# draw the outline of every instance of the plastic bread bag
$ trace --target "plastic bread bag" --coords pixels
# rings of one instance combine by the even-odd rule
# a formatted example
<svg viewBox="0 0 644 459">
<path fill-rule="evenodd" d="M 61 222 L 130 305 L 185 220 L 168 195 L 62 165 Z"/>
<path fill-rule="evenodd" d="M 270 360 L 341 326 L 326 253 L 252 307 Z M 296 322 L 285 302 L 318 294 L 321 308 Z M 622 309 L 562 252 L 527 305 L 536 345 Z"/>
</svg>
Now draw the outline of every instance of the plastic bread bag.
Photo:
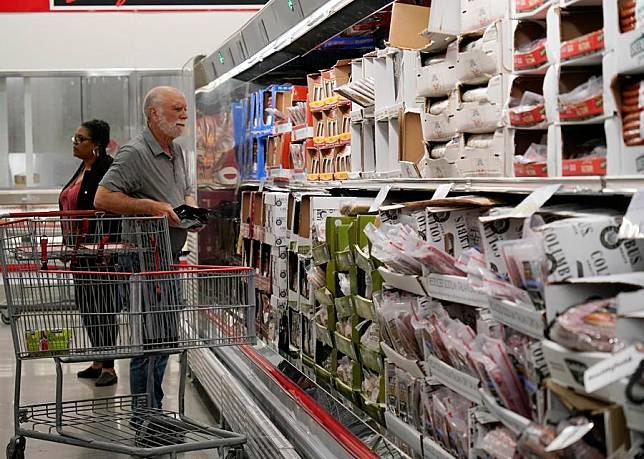
<svg viewBox="0 0 644 459">
<path fill-rule="evenodd" d="M 351 296 L 352 294 L 351 283 L 351 278 L 350 274 L 344 273 L 338 273 L 338 280 L 340 288 L 341 291 L 344 296 Z"/>
<path fill-rule="evenodd" d="M 361 336 L 360 341 L 361 345 L 367 349 L 373 352 L 380 353 L 380 328 L 378 323 L 374 322 L 368 326 L 366 332 Z M 364 322 L 359 325 L 359 328 L 362 328 Z"/>
<path fill-rule="evenodd" d="M 434 431 L 436 435 L 436 438 L 445 448 L 450 449 L 449 437 L 447 419 L 448 412 L 445 401 L 449 396 L 449 392 L 446 388 L 435 392 L 432 396 L 432 416 Z"/>
<path fill-rule="evenodd" d="M 589 302 L 571 307 L 556 318 L 550 330 L 550 339 L 572 350 L 582 352 L 614 352 L 620 347 L 616 335 L 616 302 L 614 298 L 608 298 Z"/>
<path fill-rule="evenodd" d="M 338 377 L 346 384 L 350 386 L 352 385 L 353 373 L 353 363 L 348 357 L 344 356 L 338 363 L 337 372 Z"/>
<path fill-rule="evenodd" d="M 578 103 L 603 94 L 603 81 L 601 76 L 591 76 L 588 81 L 576 87 L 571 91 L 567 93 L 561 94 L 558 96 L 559 104 L 564 106 Z"/>
<path fill-rule="evenodd" d="M 351 340 L 352 336 L 352 329 L 353 331 L 352 322 L 351 318 L 340 319 L 336 324 L 336 331 L 346 338 Z"/>
<path fill-rule="evenodd" d="M 517 451 L 524 459 L 565 459 L 561 452 L 546 452 L 546 448 L 556 437 L 556 433 L 552 427 L 536 424 L 530 424 L 521 434 L 517 442 Z"/>
<path fill-rule="evenodd" d="M 432 115 L 439 115 L 443 113 L 449 106 L 449 99 L 443 99 L 430 105 L 429 112 Z"/>
<path fill-rule="evenodd" d="M 307 271 L 307 279 L 313 288 L 316 289 L 324 287 L 326 284 L 326 273 L 325 269 L 318 266 L 311 266 Z"/>
<path fill-rule="evenodd" d="M 509 106 L 514 112 L 518 112 L 526 110 L 532 110 L 535 106 L 541 105 L 545 103 L 545 99 L 543 95 L 529 91 L 525 91 L 521 98 L 511 97 L 509 102 Z"/>
<path fill-rule="evenodd" d="M 449 399 L 448 404 L 447 422 L 449 439 L 450 441 L 451 449 L 459 459 L 468 459 L 469 453 L 469 439 L 468 416 L 468 410 L 471 404 L 466 400 L 454 393 Z"/>
<path fill-rule="evenodd" d="M 482 449 L 492 459 L 518 459 L 516 455 L 517 444 L 517 438 L 510 430 L 504 427 L 497 427 L 484 435 L 477 446 L 478 449 Z"/>
<path fill-rule="evenodd" d="M 511 362 L 504 344 L 502 341 L 483 336 L 476 339 L 481 339 L 483 352 L 494 362 L 493 372 L 490 376 L 496 386 L 499 396 L 507 408 L 529 419 L 531 415 L 528 399 L 521 382 Z"/>
<path fill-rule="evenodd" d="M 470 328 L 458 320 L 444 319 L 445 327 L 445 332 L 443 339 L 453 365 L 457 370 L 470 374 L 476 374 L 476 370 L 470 360 L 469 355 L 471 348 L 468 343 L 475 339 L 476 335 Z"/>
<path fill-rule="evenodd" d="M 548 271 L 548 261 L 543 244 L 542 238 L 533 238 L 499 242 L 499 245 L 508 269 L 508 273 L 512 284 L 527 291 L 532 299 L 532 303 L 537 309 L 541 310 L 545 308 L 544 287 L 547 281 Z"/>
<path fill-rule="evenodd" d="M 388 334 L 392 341 L 393 347 L 396 351 L 407 358 L 416 359 L 420 359 L 420 352 L 418 349 L 413 331 L 409 325 L 412 313 L 410 303 L 402 301 L 403 302 L 393 302 L 389 303 L 382 309 L 382 313 L 384 321 Z"/>
<path fill-rule="evenodd" d="M 476 88 L 465 91 L 462 96 L 462 102 L 468 102 L 489 103 L 488 91 L 488 87 L 479 87 L 481 88 Z"/>
<path fill-rule="evenodd" d="M 328 312 L 326 307 L 325 306 L 321 306 L 319 310 L 316 312 L 315 316 L 316 322 L 324 326 L 327 326 L 328 322 Z"/>
<path fill-rule="evenodd" d="M 443 340 L 443 336 L 447 334 L 444 328 L 444 318 L 432 317 L 429 321 L 427 331 L 426 333 L 430 340 L 424 339 L 424 346 L 426 350 L 425 357 L 431 354 L 446 363 L 452 365 L 451 357 Z"/>
<path fill-rule="evenodd" d="M 372 244 L 371 255 L 375 258 L 383 263 L 389 268 L 398 273 L 416 275 L 422 273 L 422 265 L 412 257 L 404 253 L 400 243 L 396 243 L 396 228 L 402 225 L 389 225 L 386 235 L 382 230 L 377 228 L 371 222 L 365 227 L 364 232 Z"/>
<path fill-rule="evenodd" d="M 487 148 L 491 147 L 493 141 L 496 134 L 476 134 L 471 136 L 470 136 L 466 143 L 466 147 L 475 148 Z"/>
<path fill-rule="evenodd" d="M 377 403 L 379 398 L 380 392 L 380 375 L 377 374 L 369 370 L 365 369 L 362 384 L 362 392 L 366 395 L 368 400 L 372 402 Z"/>
<path fill-rule="evenodd" d="M 398 393 L 398 376 L 395 364 L 385 360 L 385 397 L 387 410 L 397 415 L 399 414 L 398 402 L 399 398 Z"/>
</svg>

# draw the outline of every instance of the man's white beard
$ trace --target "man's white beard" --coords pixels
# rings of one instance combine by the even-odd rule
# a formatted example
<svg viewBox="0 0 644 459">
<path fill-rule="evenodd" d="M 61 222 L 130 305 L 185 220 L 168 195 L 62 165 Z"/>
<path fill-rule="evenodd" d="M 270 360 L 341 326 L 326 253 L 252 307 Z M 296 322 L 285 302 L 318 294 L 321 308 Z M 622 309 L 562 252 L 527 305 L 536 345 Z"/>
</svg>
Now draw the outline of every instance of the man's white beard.
<svg viewBox="0 0 644 459">
<path fill-rule="evenodd" d="M 159 115 L 159 120 L 158 124 L 159 128 L 164 134 L 173 139 L 177 138 L 177 137 L 181 136 L 183 128 L 167 121 L 167 120 L 163 115 Z"/>
</svg>

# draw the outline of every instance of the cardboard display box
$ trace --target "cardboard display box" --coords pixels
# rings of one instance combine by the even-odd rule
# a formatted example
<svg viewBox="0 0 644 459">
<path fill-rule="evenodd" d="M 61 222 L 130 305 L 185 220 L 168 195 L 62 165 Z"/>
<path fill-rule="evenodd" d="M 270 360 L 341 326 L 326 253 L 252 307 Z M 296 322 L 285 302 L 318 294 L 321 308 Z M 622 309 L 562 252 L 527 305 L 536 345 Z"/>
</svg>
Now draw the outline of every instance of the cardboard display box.
<svg viewBox="0 0 644 459">
<path fill-rule="evenodd" d="M 419 96 L 426 97 L 439 97 L 447 95 L 450 91 L 454 89 L 458 81 L 455 69 L 457 64 L 459 44 L 457 40 L 449 44 L 445 52 L 437 55 L 426 56 L 427 61 L 443 59 L 427 65 L 423 65 L 423 55 L 419 54 L 417 61 L 417 92 Z"/>
<path fill-rule="evenodd" d="M 488 102 L 461 102 L 459 107 L 455 114 L 454 121 L 457 132 L 466 133 L 479 133 L 492 132 L 497 128 L 503 126 L 503 108 L 506 100 L 507 80 L 503 75 L 496 75 L 489 80 L 486 86 Z M 460 86 L 459 89 L 460 95 L 459 100 L 462 100 L 462 94 L 472 88 Z"/>
<path fill-rule="evenodd" d="M 614 217 L 606 216 L 591 216 L 561 220 L 536 228 L 543 238 L 546 254 L 551 263 L 548 278 L 548 282 L 560 282 L 568 279 L 626 273 L 644 270 L 644 240 L 621 240 L 617 238 L 621 221 Z"/>
<path fill-rule="evenodd" d="M 587 142 L 591 139 L 597 138 L 601 141 L 605 141 L 608 149 L 606 129 L 609 119 L 599 124 L 566 125 L 554 124 L 548 127 L 548 159 L 551 176 L 583 176 L 606 175 L 607 171 L 607 157 L 600 156 L 572 159 L 579 151 L 579 145 Z"/>
<path fill-rule="evenodd" d="M 396 48 L 417 50 L 424 48 L 430 41 L 420 34 L 426 29 L 429 22 L 430 8 L 419 6 L 400 3 L 397 2 L 393 4 L 389 34 L 388 45 Z"/>
<path fill-rule="evenodd" d="M 512 21 L 512 68 L 515 73 L 538 74 L 545 73 L 545 69 L 554 61 L 554 56 L 551 56 L 545 43 L 541 46 L 524 51 L 522 49 L 534 41 L 542 38 L 546 38 L 547 32 L 545 21 Z"/>
<path fill-rule="evenodd" d="M 510 32 L 510 22 L 499 20 L 488 26 L 482 34 L 475 34 L 461 35 L 459 42 L 459 53 L 456 65 L 456 77 L 460 83 L 478 84 L 484 82 L 496 75 L 504 73 L 506 68 L 510 68 L 510 55 L 508 47 L 503 45 L 508 43 L 508 39 Z M 467 49 L 468 45 L 475 41 L 479 44 L 472 49 Z"/>
<path fill-rule="evenodd" d="M 482 208 L 443 207 L 426 207 L 426 237 L 429 244 L 448 253 L 456 258 L 464 251 L 473 246 L 470 235 L 474 232 L 478 232 L 478 217 L 486 210 Z"/>
<path fill-rule="evenodd" d="M 421 114 L 423 138 L 425 141 L 438 142 L 448 141 L 455 136 L 457 131 L 456 118 L 457 111 L 459 107 L 458 91 L 453 90 L 447 98 L 448 104 L 441 114 L 435 115 L 430 113 L 432 106 L 444 102 L 446 98 L 436 99 L 425 98 L 424 109 Z"/>
<path fill-rule="evenodd" d="M 547 45 L 548 55 L 553 57 L 551 62 L 574 66 L 581 66 L 601 64 L 605 47 L 603 29 L 603 16 L 602 5 L 594 7 L 588 6 L 583 8 L 569 9 L 556 6 L 549 9 L 547 16 Z"/>
<path fill-rule="evenodd" d="M 494 0 L 434 0 L 431 7 L 428 30 L 434 32 L 452 35 L 457 35 L 483 29 L 495 21 L 506 16 L 507 3 Z"/>
</svg>

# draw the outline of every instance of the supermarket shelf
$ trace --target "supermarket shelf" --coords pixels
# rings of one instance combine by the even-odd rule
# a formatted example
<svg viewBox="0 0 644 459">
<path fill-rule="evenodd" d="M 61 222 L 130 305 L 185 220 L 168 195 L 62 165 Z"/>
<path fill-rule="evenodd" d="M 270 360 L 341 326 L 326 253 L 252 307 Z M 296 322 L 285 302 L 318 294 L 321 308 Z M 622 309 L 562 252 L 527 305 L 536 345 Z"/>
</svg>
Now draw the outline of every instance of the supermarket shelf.
<svg viewBox="0 0 644 459">
<path fill-rule="evenodd" d="M 231 91 L 244 82 L 254 81 L 277 70 L 281 72 L 286 71 L 285 67 L 294 66 L 297 60 L 317 48 L 320 44 L 342 32 L 354 24 L 392 3 L 392 0 L 330 0 L 294 26 L 271 32 L 279 36 L 259 51 L 223 74 L 214 77 L 210 69 L 219 58 L 217 51 L 198 63 L 195 70 L 198 75 L 204 75 L 198 82 L 197 87 L 204 86 L 196 92 L 209 92 L 216 89 Z M 260 21 L 259 17 L 255 16 L 242 29 L 253 27 L 253 21 Z M 277 0 L 273 0 L 263 8 L 270 9 Z M 214 78 L 210 81 L 202 81 L 206 78 Z"/>
<path fill-rule="evenodd" d="M 456 192 L 490 192 L 529 193 L 540 187 L 555 184 L 563 184 L 559 194 L 592 193 L 602 193 L 604 189 L 604 181 L 602 177 L 591 176 L 591 177 L 537 178 L 501 178 L 497 177 L 481 178 L 431 179 L 376 179 L 323 182 L 311 182 L 304 184 L 291 184 L 288 189 L 297 191 L 316 190 L 330 190 L 334 189 L 351 190 L 362 190 L 379 191 L 384 185 L 391 185 L 391 190 L 416 191 L 432 191 L 442 184 L 453 183 L 452 190 Z M 252 187 L 259 186 L 260 182 L 254 181 L 242 183 L 241 187 Z M 644 176 L 638 179 L 644 187 Z"/>
<path fill-rule="evenodd" d="M 58 200 L 60 189 L 28 189 L 5 189 L 0 192 L 0 206 L 46 205 L 58 205 Z"/>
</svg>

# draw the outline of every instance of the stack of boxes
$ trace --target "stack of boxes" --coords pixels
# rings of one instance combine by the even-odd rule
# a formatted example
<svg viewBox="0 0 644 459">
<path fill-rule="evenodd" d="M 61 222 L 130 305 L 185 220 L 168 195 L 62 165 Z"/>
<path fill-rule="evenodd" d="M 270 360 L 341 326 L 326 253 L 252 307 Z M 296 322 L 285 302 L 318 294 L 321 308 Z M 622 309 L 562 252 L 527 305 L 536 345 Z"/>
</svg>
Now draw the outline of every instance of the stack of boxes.
<svg viewBox="0 0 644 459">
<path fill-rule="evenodd" d="M 509 30 L 505 7 L 501 2 L 447 2 L 433 3 L 429 24 L 429 31 L 453 36 L 431 46 L 428 52 L 418 55 L 417 78 L 417 94 L 424 98 L 424 109 L 422 115 L 425 155 L 419 168 L 424 177 L 442 177 L 503 176 L 509 173 L 511 159 L 506 154 L 506 140 L 509 135 L 502 115 L 509 78 L 508 66 L 509 56 L 507 49 Z M 439 44 L 447 45 L 446 49 Z"/>
<path fill-rule="evenodd" d="M 335 87 L 348 83 L 351 75 L 351 60 L 340 60 L 332 68 L 307 76 L 310 109 L 313 116 L 313 142 L 307 149 L 307 178 L 312 181 L 321 180 L 326 181 L 347 179 L 351 164 L 350 157 L 351 131 L 350 127 L 351 111 L 351 102 L 342 96 L 335 93 Z"/>
</svg>

